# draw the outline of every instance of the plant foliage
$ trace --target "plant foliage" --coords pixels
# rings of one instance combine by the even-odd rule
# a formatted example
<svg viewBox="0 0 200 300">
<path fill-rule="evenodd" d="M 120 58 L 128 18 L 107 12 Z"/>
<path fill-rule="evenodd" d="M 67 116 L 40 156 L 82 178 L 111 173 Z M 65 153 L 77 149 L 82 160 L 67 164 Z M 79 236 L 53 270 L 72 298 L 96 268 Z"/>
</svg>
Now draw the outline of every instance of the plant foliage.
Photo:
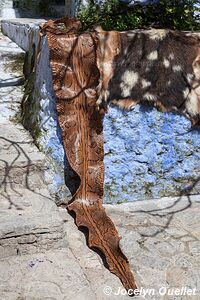
<svg viewBox="0 0 200 300">
<path fill-rule="evenodd" d="M 175 30 L 189 30 L 196 31 L 200 30 L 200 10 L 198 6 L 200 1 L 190 0 L 161 0 L 156 3 L 150 0 L 148 5 L 142 5 L 139 3 L 131 7 L 126 4 L 124 4 L 119 0 L 110 0 L 104 1 L 101 5 L 96 3 L 94 0 L 90 0 L 88 6 L 80 6 L 78 12 L 78 17 L 82 22 L 82 30 L 86 30 L 97 25 L 101 25 L 106 30 L 119 30 L 117 31 L 129 30 L 137 28 L 148 28 L 152 27 L 159 28 L 167 28 Z"/>
</svg>

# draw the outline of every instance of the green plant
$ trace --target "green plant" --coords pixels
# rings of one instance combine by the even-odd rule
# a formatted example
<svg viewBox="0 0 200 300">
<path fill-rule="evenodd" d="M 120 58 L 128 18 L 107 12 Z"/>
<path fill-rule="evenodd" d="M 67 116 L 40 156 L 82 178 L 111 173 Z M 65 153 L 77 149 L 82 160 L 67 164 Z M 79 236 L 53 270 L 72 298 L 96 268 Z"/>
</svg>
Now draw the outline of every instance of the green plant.
<svg viewBox="0 0 200 300">
<path fill-rule="evenodd" d="M 156 27 L 168 28 L 180 30 L 200 30 L 199 18 L 195 11 L 196 11 L 195 4 L 198 4 L 199 1 L 189 0 L 160 0 L 157 4 L 153 5 L 148 5 L 147 12 L 146 21 L 148 25 L 152 25 Z"/>
<path fill-rule="evenodd" d="M 179 30 L 193 30 L 197 31 L 200 30 L 200 23 L 199 16 L 197 13 L 198 8 L 194 8 L 196 3 L 197 5 L 199 1 L 191 0 L 161 0 L 156 3 L 151 2 L 147 5 L 143 6 L 140 4 L 130 7 L 122 3 L 118 0 L 107 0 L 101 5 L 97 4 L 95 0 L 91 0 L 87 7 L 80 6 L 77 16 L 82 22 L 82 31 L 86 30 L 97 25 L 101 25 L 106 30 L 128 30 L 138 28 L 156 27 L 157 28 L 167 28 Z"/>
<path fill-rule="evenodd" d="M 39 11 L 46 14 L 48 12 L 49 6 L 49 1 L 47 0 L 43 0 L 39 2 L 39 6 L 37 7 L 39 7 Z"/>
</svg>

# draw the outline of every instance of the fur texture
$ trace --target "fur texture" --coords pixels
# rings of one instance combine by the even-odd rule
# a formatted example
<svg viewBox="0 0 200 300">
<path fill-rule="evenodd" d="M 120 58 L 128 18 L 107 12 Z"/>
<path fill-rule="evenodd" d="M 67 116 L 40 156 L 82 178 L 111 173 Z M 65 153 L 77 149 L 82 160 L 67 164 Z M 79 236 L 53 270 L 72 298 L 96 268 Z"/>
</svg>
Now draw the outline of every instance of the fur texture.
<svg viewBox="0 0 200 300">
<path fill-rule="evenodd" d="M 199 125 L 200 121 L 200 39 L 196 36 L 181 32 L 175 32 L 167 30 L 156 30 L 121 32 L 106 32 L 97 27 L 96 31 L 98 39 L 97 54 L 97 64 L 100 71 L 100 81 L 97 92 L 99 96 L 97 102 L 97 108 L 106 110 L 108 103 L 116 105 L 124 109 L 130 109 L 139 103 L 147 103 L 156 107 L 162 111 L 176 111 L 184 114 L 191 119 L 193 125 Z"/>
</svg>

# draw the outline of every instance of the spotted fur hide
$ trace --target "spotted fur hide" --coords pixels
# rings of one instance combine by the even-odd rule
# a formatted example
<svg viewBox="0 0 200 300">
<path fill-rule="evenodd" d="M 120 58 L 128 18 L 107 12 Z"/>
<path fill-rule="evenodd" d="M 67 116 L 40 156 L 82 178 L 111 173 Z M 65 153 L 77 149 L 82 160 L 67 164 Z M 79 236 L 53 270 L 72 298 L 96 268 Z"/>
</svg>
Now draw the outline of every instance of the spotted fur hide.
<svg viewBox="0 0 200 300">
<path fill-rule="evenodd" d="M 99 97 L 97 103 L 98 107 L 105 109 L 109 103 L 113 104 L 125 109 L 130 109 L 138 103 L 144 103 L 152 105 L 163 111 L 176 111 L 184 114 L 191 119 L 193 125 L 199 125 L 200 121 L 200 40 L 198 36 L 182 32 L 175 32 L 167 30 L 156 30 L 120 32 L 105 32 L 100 28 L 96 28 L 98 39 L 98 65 L 101 75 L 101 79 L 98 88 Z"/>
</svg>

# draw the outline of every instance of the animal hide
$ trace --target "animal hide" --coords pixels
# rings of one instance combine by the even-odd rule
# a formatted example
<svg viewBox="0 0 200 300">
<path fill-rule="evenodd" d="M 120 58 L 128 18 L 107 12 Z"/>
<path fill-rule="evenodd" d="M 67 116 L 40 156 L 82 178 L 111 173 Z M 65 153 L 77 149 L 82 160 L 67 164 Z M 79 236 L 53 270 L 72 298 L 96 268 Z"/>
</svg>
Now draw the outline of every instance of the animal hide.
<svg viewBox="0 0 200 300">
<path fill-rule="evenodd" d="M 104 159 L 103 142 L 102 113 L 106 111 L 109 103 L 128 110 L 138 103 L 147 103 L 156 107 L 162 111 L 176 111 L 184 114 L 191 119 L 193 125 L 198 125 L 200 121 L 200 41 L 198 37 L 184 33 L 162 30 L 118 32 L 114 31 L 106 32 L 99 27 L 89 32 L 79 33 L 80 22 L 76 19 L 65 18 L 55 21 L 49 20 L 41 29 L 41 34 L 46 34 L 50 50 L 50 57 L 53 79 L 53 85 L 57 101 L 57 110 L 59 122 L 62 132 L 64 148 L 69 162 L 71 166 L 80 178 L 80 186 L 68 205 L 68 209 L 75 212 L 77 226 L 85 226 L 89 232 L 88 245 L 92 248 L 98 248 L 105 256 L 109 269 L 120 278 L 125 288 L 134 290 L 136 286 L 128 261 L 119 246 L 119 236 L 112 221 L 108 217 L 102 205 L 104 172 L 103 157 Z"/>
<path fill-rule="evenodd" d="M 68 205 L 68 209 L 75 212 L 77 226 L 83 226 L 87 228 L 89 233 L 88 243 L 89 247 L 99 249 L 104 255 L 109 269 L 120 278 L 124 286 L 128 290 L 134 290 L 136 286 L 134 278 L 129 266 L 128 260 L 119 247 L 120 238 L 111 219 L 107 216 L 102 204 L 104 177 L 104 169 L 103 160 L 104 158 L 102 116 L 96 109 L 97 94 L 96 92 L 100 76 L 99 68 L 97 66 L 97 50 L 98 40 L 95 32 L 78 33 L 80 22 L 75 19 L 66 19 L 68 18 L 56 21 L 48 21 L 41 29 L 41 34 L 47 36 L 50 52 L 50 61 L 52 70 L 53 82 L 53 86 L 57 100 L 57 111 L 59 123 L 61 128 L 64 147 L 68 160 L 71 166 L 80 178 L 80 185 L 77 191 Z"/>
<path fill-rule="evenodd" d="M 97 103 L 100 109 L 106 110 L 106 106 L 110 103 L 125 109 L 130 109 L 139 103 L 143 103 L 157 107 L 160 111 L 175 111 L 184 114 L 191 120 L 193 125 L 200 125 L 200 40 L 198 36 L 182 32 L 175 32 L 167 30 L 153 30 L 138 31 L 118 32 L 114 31 L 106 32 L 100 28 L 96 28 L 99 47 L 98 54 L 98 65 L 101 71 L 101 79 L 98 88 L 99 97 Z"/>
</svg>

